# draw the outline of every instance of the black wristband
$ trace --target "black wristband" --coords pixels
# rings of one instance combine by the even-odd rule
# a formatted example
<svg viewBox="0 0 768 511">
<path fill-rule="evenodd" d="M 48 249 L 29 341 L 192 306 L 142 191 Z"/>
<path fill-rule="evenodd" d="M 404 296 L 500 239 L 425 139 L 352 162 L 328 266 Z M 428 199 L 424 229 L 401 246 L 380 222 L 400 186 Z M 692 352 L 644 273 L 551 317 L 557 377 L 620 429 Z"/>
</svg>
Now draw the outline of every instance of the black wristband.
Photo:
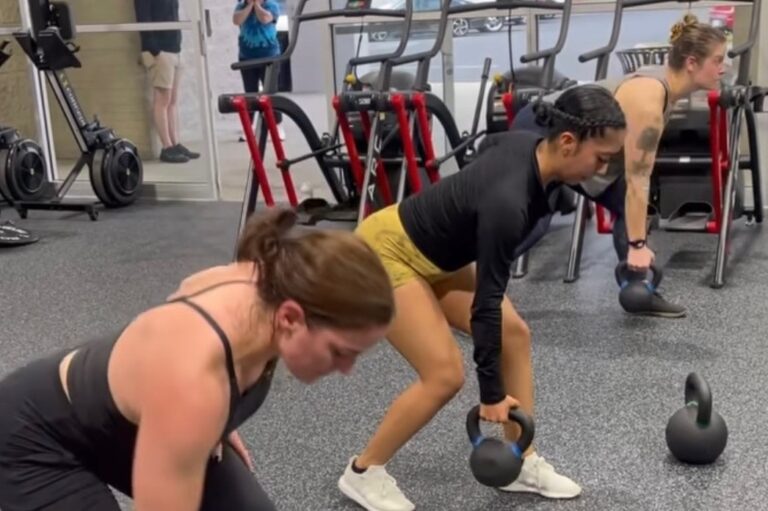
<svg viewBox="0 0 768 511">
<path fill-rule="evenodd" d="M 636 249 L 640 249 L 646 246 L 647 244 L 646 239 L 641 239 L 643 240 L 636 240 L 630 241 L 628 242 L 629 246 Z"/>
</svg>

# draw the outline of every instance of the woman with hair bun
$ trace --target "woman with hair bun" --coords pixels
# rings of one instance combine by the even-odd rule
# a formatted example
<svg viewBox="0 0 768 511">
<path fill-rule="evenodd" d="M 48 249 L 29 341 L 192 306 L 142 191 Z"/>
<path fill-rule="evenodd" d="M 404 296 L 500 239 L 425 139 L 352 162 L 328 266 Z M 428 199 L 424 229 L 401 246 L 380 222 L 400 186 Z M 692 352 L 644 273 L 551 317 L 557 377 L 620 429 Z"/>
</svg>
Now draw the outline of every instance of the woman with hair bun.
<svg viewBox="0 0 768 511">
<path fill-rule="evenodd" d="M 554 210 L 551 193 L 561 183 L 577 183 L 604 170 L 609 159 L 622 148 L 626 121 L 619 105 L 608 91 L 595 85 L 570 89 L 552 105 L 541 103 L 535 112 L 544 130 L 543 135 L 524 131 L 500 133 L 484 138 L 476 158 L 463 169 L 399 203 L 376 212 L 361 223 L 356 232 L 379 254 L 395 289 L 396 316 L 386 338 L 414 369 L 418 377 L 391 405 L 374 436 L 360 454 L 351 458 L 337 485 L 343 493 L 368 511 L 407 511 L 415 508 L 384 467 L 401 447 L 419 432 L 464 385 L 464 360 L 451 331 L 451 327 L 472 336 L 474 343 L 474 359 L 479 387 L 480 414 L 483 420 L 505 424 L 505 437 L 516 440 L 520 430 L 508 420 L 510 408 L 519 407 L 531 416 L 534 411 L 534 387 L 531 354 L 531 332 L 506 295 L 511 265 L 534 226 Z M 580 494 L 580 486 L 558 472 L 531 448 L 526 451 L 520 478 L 500 490 L 511 492 L 533 492 L 549 498 L 573 498 Z"/>
<path fill-rule="evenodd" d="M 6 511 L 120 511 L 109 486 L 133 498 L 135 510 L 238 510 L 271 511 L 276 509 L 251 472 L 252 464 L 236 429 L 259 409 L 268 394 L 276 362 L 281 359 L 292 376 L 308 384 L 329 373 L 350 371 L 357 357 L 382 338 L 394 314 L 393 290 L 379 257 L 354 233 L 338 231 L 291 233 L 297 214 L 287 209 L 251 217 L 242 234 L 234 263 L 201 271 L 187 278 L 166 303 L 148 309 L 120 331 L 38 359 L 6 376 L 0 383 L 0 508 Z"/>
<path fill-rule="evenodd" d="M 624 111 L 627 121 L 627 136 L 623 152 L 612 159 L 606 173 L 584 181 L 571 187 L 577 192 L 600 204 L 616 216 L 613 228 L 614 246 L 619 260 L 626 260 L 632 273 L 630 278 L 643 279 L 655 256 L 647 242 L 647 214 L 651 176 L 660 139 L 674 103 L 697 90 L 718 90 L 723 72 L 727 38 L 722 31 L 707 24 L 700 23 L 695 16 L 688 14 L 671 27 L 669 55 L 666 65 L 643 67 L 624 76 L 595 82 L 612 93 Z M 649 308 L 639 313 L 661 317 L 676 318 L 686 316 L 686 307 L 666 301 L 657 291 Z M 537 124 L 532 105 L 527 105 L 517 114 L 512 129 L 540 131 L 545 129 Z M 548 222 L 544 222 L 527 243 L 531 246 L 544 235 Z M 562 92 L 556 92 L 542 98 L 546 102 L 554 102 Z"/>
</svg>

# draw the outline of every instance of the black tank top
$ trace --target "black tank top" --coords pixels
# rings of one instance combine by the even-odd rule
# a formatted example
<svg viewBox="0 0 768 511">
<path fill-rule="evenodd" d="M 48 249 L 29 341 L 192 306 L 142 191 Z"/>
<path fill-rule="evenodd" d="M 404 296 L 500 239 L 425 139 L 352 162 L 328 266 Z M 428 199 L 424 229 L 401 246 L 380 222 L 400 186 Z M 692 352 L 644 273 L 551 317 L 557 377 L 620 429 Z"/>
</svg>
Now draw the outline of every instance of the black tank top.
<svg viewBox="0 0 768 511">
<path fill-rule="evenodd" d="M 112 350 L 120 334 L 88 342 L 78 347 L 70 362 L 67 375 L 67 385 L 73 410 L 88 444 L 85 448 L 93 462 L 99 464 L 103 461 L 108 464 L 132 459 L 137 431 L 137 427 L 120 413 L 109 388 L 107 372 Z M 222 435 L 222 441 L 258 410 L 265 400 L 269 391 L 277 358 L 268 362 L 259 380 L 251 387 L 241 392 L 237 383 L 231 345 L 225 333 L 206 311 L 189 299 L 226 284 L 245 283 L 253 286 L 253 281 L 228 281 L 211 286 L 191 295 L 172 300 L 166 303 L 183 303 L 191 307 L 205 319 L 220 338 L 225 355 L 226 368 L 229 376 L 230 390 L 230 403 L 228 420 Z M 112 464 L 111 470 L 130 470 L 130 466 L 118 468 Z"/>
</svg>

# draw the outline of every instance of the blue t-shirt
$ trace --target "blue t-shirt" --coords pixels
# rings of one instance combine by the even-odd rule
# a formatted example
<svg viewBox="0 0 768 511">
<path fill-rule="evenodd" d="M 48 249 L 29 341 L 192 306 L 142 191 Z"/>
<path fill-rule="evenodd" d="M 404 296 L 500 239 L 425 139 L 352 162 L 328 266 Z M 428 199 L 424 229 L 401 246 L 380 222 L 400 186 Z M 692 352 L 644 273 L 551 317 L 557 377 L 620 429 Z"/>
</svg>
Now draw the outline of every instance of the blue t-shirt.
<svg viewBox="0 0 768 511">
<path fill-rule="evenodd" d="M 263 8 L 271 13 L 273 17 L 273 21 L 266 24 L 261 23 L 253 9 L 251 13 L 240 26 L 240 32 L 238 40 L 239 46 L 239 58 L 242 60 L 261 58 L 279 55 L 281 52 L 277 36 L 276 24 L 280 13 L 278 4 L 273 0 L 265 0 L 262 5 Z M 238 0 L 235 10 L 240 10 L 246 7 L 247 4 L 245 0 Z M 253 0 L 256 2 L 261 2 L 261 0 Z"/>
</svg>

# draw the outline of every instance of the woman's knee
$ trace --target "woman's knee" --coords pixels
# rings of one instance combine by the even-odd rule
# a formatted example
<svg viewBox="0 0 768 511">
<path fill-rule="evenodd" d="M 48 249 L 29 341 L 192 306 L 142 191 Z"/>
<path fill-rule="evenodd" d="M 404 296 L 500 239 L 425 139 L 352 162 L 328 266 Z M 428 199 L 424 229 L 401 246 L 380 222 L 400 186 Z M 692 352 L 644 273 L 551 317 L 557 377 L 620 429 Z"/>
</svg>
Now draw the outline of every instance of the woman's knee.
<svg viewBox="0 0 768 511">
<path fill-rule="evenodd" d="M 273 511 L 277 509 L 257 480 L 231 446 L 226 444 L 221 461 L 211 460 L 207 469 L 202 502 L 200 507 L 201 511 L 211 511 L 224 509 L 264 511 Z"/>
<path fill-rule="evenodd" d="M 443 359 L 436 359 L 429 369 L 421 372 L 420 377 L 422 384 L 432 392 L 439 400 L 449 400 L 460 391 L 463 386 L 465 380 L 465 376 L 463 364 L 461 357 L 452 357 Z"/>
</svg>

